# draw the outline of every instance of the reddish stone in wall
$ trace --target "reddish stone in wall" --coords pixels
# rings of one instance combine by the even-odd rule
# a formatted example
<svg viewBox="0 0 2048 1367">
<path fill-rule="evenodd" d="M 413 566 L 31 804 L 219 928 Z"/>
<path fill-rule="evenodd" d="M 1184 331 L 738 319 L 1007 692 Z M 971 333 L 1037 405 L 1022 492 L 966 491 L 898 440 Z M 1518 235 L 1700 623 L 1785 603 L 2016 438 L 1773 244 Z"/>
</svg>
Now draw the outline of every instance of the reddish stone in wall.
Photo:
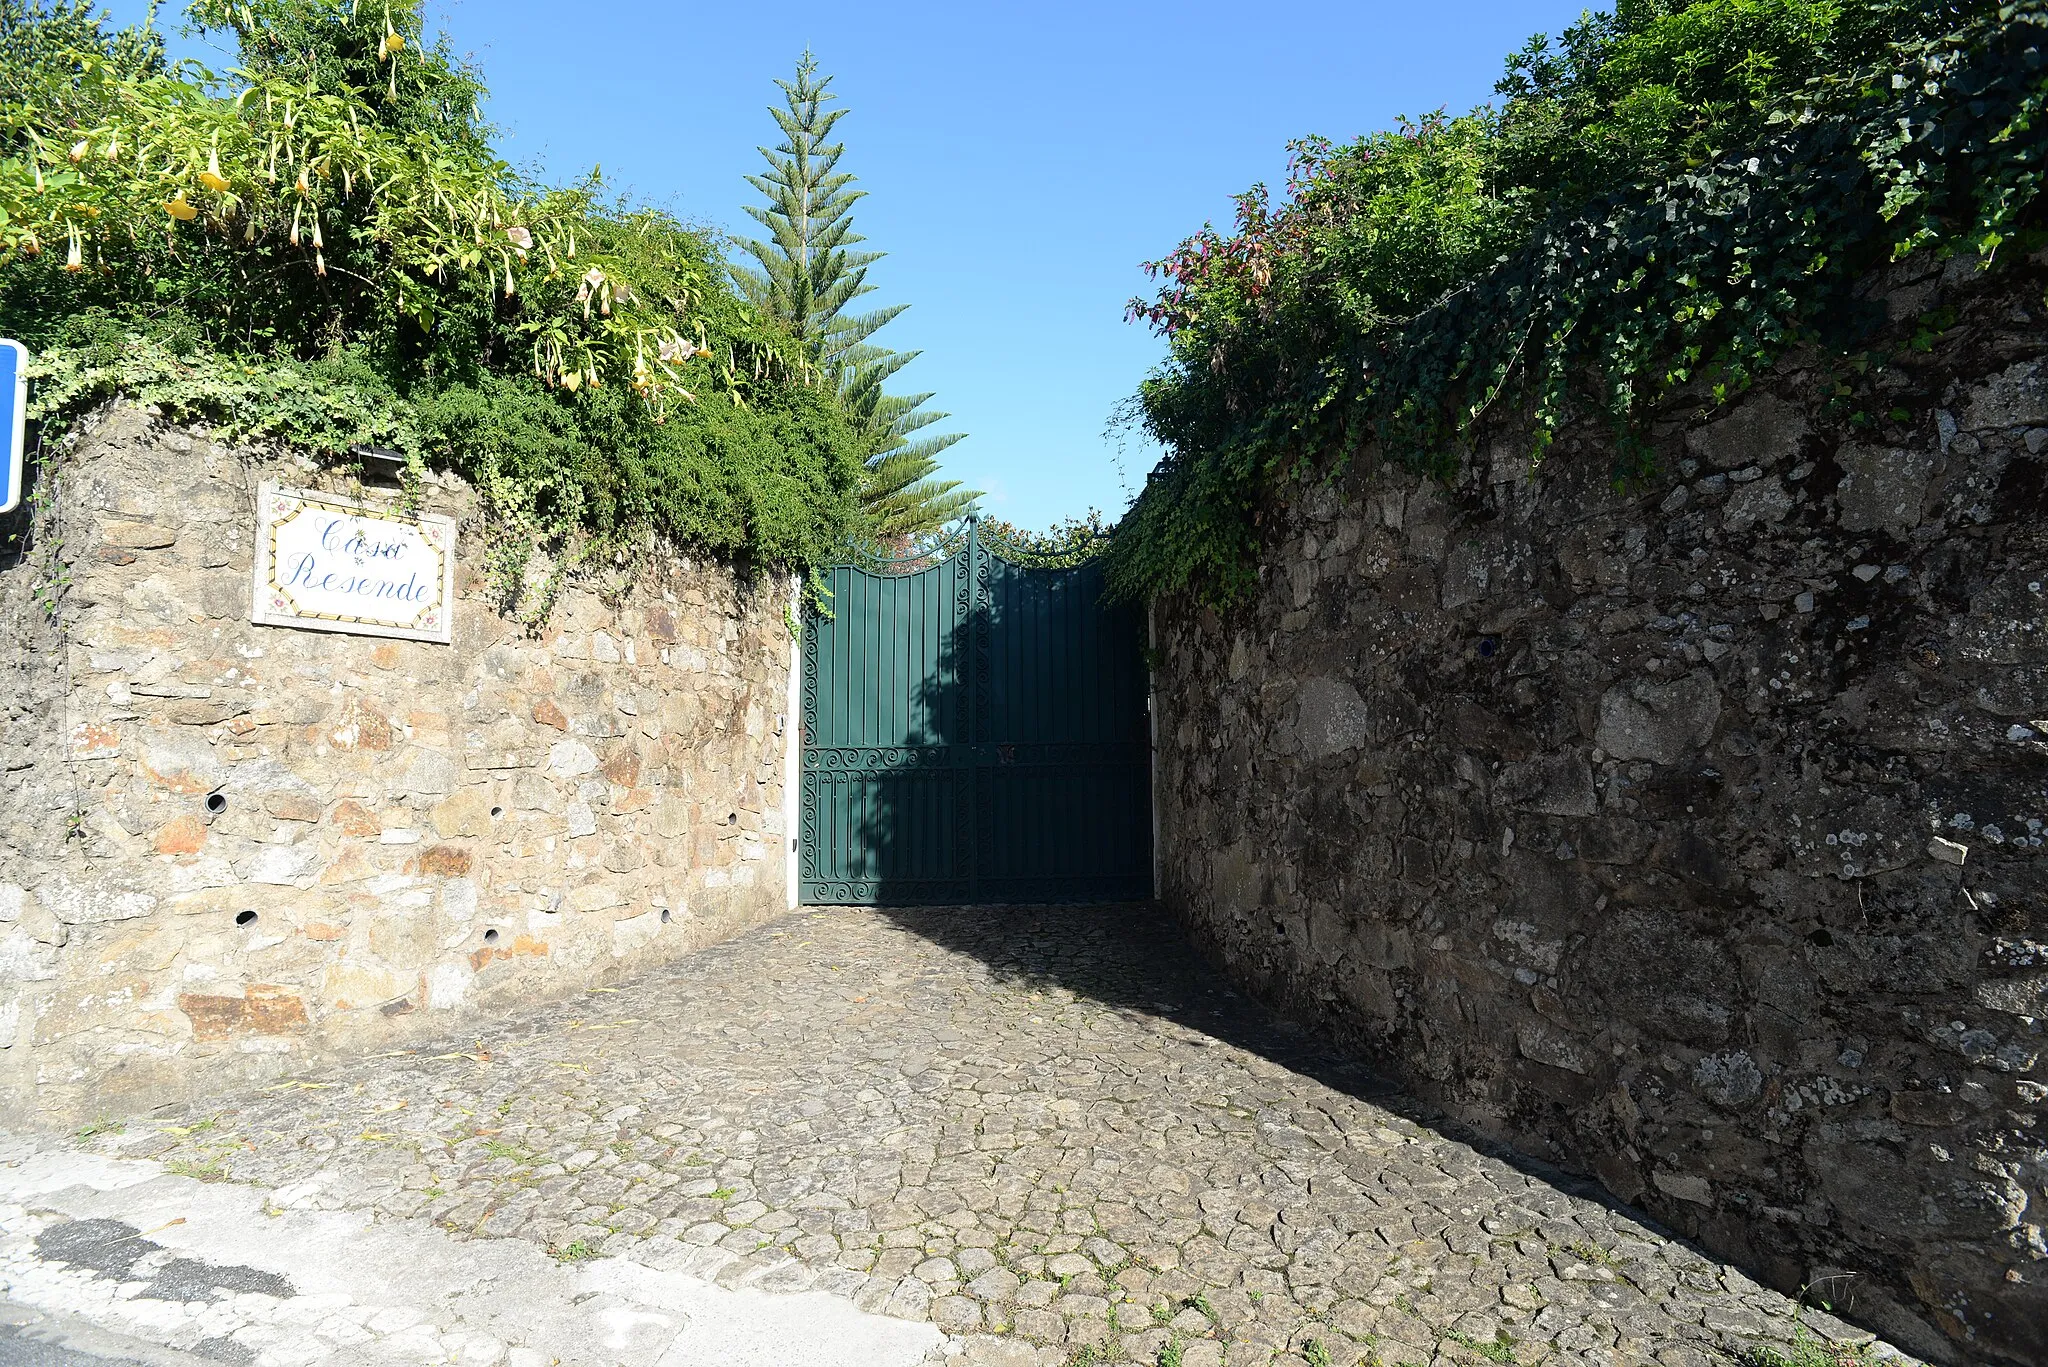
<svg viewBox="0 0 2048 1367">
<path fill-rule="evenodd" d="M 342 750 L 389 750 L 393 741 L 393 731 L 388 719 L 356 698 L 351 698 L 344 705 L 339 715 L 332 721 L 316 728 L 315 740 Z"/>
<path fill-rule="evenodd" d="M 191 1020 L 195 1039 L 201 1042 L 215 1042 L 226 1040 L 241 1025 L 245 1003 L 245 998 L 233 996 L 188 994 L 178 996 L 179 1009 Z"/>
<path fill-rule="evenodd" d="M 638 786 L 641 774 L 642 762 L 636 747 L 627 742 L 614 752 L 605 763 L 602 770 L 606 778 L 622 787 L 630 789 Z"/>
<path fill-rule="evenodd" d="M 178 855 L 197 853 L 206 840 L 207 828 L 197 816 L 185 815 L 177 818 L 160 829 L 155 838 L 154 847 L 159 854 Z"/>
<path fill-rule="evenodd" d="M 303 1032 L 310 1023 L 302 998 L 280 987 L 252 983 L 246 990 L 244 1018 L 250 1029 L 259 1034 L 276 1035 Z"/>
<path fill-rule="evenodd" d="M 301 1033 L 309 1028 L 310 1022 L 301 997 L 273 985 L 251 984 L 242 996 L 181 993 L 177 1005 L 191 1022 L 197 1042 L 221 1042 L 240 1032 L 274 1036 Z"/>
<path fill-rule="evenodd" d="M 381 832 L 381 824 L 377 818 L 359 803 L 353 800 L 345 800 L 336 806 L 331 816 L 332 823 L 346 835 L 361 838 L 372 838 Z"/>
<path fill-rule="evenodd" d="M 416 872 L 421 876 L 444 877 L 463 877 L 471 871 L 474 856 L 464 847 L 449 845 L 436 845 L 427 848 L 413 861 Z"/>
</svg>

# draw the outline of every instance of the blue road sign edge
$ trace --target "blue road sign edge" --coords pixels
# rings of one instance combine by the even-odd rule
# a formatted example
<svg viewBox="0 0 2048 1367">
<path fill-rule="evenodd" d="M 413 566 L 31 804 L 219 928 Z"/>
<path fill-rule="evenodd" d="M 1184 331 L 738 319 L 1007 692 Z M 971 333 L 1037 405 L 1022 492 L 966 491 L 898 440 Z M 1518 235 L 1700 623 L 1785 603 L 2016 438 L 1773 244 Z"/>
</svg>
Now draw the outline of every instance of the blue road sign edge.
<svg viewBox="0 0 2048 1367">
<path fill-rule="evenodd" d="M 0 339 L 0 346 L 15 351 L 14 389 L 8 456 L 9 471 L 4 502 L 0 502 L 0 513 L 11 512 L 20 505 L 23 492 L 25 421 L 27 402 L 27 371 L 29 355 L 26 345 L 11 339 Z"/>
</svg>

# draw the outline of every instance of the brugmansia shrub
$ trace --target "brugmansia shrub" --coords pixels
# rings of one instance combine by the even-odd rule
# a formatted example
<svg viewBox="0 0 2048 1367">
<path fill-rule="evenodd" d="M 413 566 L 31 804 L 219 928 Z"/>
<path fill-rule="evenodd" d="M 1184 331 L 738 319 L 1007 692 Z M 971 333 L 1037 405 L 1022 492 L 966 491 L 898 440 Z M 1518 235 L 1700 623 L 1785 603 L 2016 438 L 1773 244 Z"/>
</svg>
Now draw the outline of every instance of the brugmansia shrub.
<svg viewBox="0 0 2048 1367">
<path fill-rule="evenodd" d="M 229 74 L 169 65 L 149 30 L 109 31 L 82 0 L 0 0 L 0 328 L 39 351 L 38 412 L 56 420 L 118 392 L 244 436 L 275 436 L 334 453 L 371 441 L 471 477 L 515 545 L 612 552 L 645 546 L 648 532 L 751 564 L 808 565 L 844 541 L 861 447 L 798 344 L 734 294 L 715 242 L 660 212 L 608 200 L 598 182 L 551 188 L 522 179 L 491 151 L 479 76 L 422 33 L 419 0 L 195 0 L 191 21 L 237 38 L 241 65 Z"/>
<path fill-rule="evenodd" d="M 1500 104 L 1462 117 L 1431 116 L 1341 147 L 1314 138 L 1297 144 L 1284 200 L 1275 206 L 1262 186 L 1241 197 L 1234 232 L 1203 231 L 1151 268 L 1163 287 L 1131 308 L 1170 340 L 1170 359 L 1137 396 L 1143 423 L 1168 450 L 1110 549 L 1113 589 L 1129 596 L 1189 587 L 1220 604 L 1253 586 L 1259 509 L 1279 482 L 1376 444 L 1385 457 L 1448 474 L 1470 429 L 1489 414 L 1515 413 L 1533 433 L 1532 461 L 1573 417 L 1605 415 L 1618 433 L 1622 478 L 1643 469 L 1647 416 L 1680 385 L 1705 384 L 1716 401 L 1736 392 L 1794 342 L 1842 339 L 1870 314 L 1852 288 L 1873 267 L 1922 248 L 1995 257 L 2038 236 L 2048 82 L 2048 0 L 1625 0 L 1614 14 L 1586 18 L 1554 46 L 1539 39 L 1509 61 Z"/>
</svg>

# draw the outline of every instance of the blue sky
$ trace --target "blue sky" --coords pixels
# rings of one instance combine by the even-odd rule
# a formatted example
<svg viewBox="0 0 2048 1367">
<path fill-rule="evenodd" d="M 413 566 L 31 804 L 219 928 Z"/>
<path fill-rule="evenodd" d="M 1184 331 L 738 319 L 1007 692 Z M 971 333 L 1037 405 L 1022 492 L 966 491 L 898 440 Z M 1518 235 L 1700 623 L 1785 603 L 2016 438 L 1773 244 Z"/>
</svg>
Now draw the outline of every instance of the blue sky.
<svg viewBox="0 0 2048 1367">
<path fill-rule="evenodd" d="M 809 44 L 850 112 L 838 127 L 849 147 L 843 165 L 866 191 L 855 224 L 887 257 L 871 269 L 869 302 L 913 305 L 874 340 L 925 354 L 897 377 L 953 416 L 942 428 L 969 434 L 944 457 L 947 474 L 985 491 L 988 513 L 1038 528 L 1094 507 L 1118 514 L 1157 455 L 1137 442 L 1121 452 L 1104 434 L 1112 410 L 1162 357 L 1160 342 L 1123 318 L 1125 300 L 1147 286 L 1137 263 L 1163 255 L 1206 220 L 1228 221 L 1234 192 L 1284 178 L 1287 140 L 1313 132 L 1343 139 L 1445 104 L 1458 111 L 1487 99 L 1505 56 L 1535 31 L 1555 33 L 1578 16 L 1582 0 L 1455 0 L 1451 3 L 1267 3 L 813 4 L 564 3 L 560 0 L 430 0 L 457 45 L 480 63 L 493 93 L 487 115 L 509 135 L 501 150 L 521 167 L 566 180 L 599 163 L 615 185 L 694 221 L 752 237 L 744 176 L 762 169 L 756 146 L 775 140 L 766 106 Z M 117 19 L 140 16 L 142 0 L 112 0 Z"/>
</svg>

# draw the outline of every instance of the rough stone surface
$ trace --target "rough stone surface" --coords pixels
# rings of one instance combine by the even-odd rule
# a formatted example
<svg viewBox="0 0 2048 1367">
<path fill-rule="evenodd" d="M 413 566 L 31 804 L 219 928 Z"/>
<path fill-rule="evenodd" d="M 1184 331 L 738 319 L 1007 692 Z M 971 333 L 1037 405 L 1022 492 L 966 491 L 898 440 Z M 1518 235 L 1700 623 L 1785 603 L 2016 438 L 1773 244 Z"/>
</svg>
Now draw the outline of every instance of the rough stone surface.
<svg viewBox="0 0 2048 1367">
<path fill-rule="evenodd" d="M 1799 357 L 1705 424 L 1678 410 L 1653 433 L 1662 472 L 1617 493 L 1605 435 L 1572 430 L 1532 476 L 1522 434 L 1488 433 L 1451 488 L 1364 461 L 1337 482 L 1310 485 L 1270 514 L 1261 591 L 1229 615 L 1173 599 L 1156 607 L 1162 891 L 1233 980 L 1346 1041 L 1424 1096 L 1495 1137 L 1579 1171 L 1783 1290 L 1827 1284 L 1854 1316 L 1921 1354 L 2048 1364 L 2048 1178 L 2043 970 L 2048 964 L 2048 551 L 2042 260 L 1996 278 L 1888 282 L 1955 310 L 1955 326 L 1924 354 L 1896 339 L 1855 405 L 1832 406 L 1837 378 Z M 1320 718 L 1354 717 L 1362 738 Z"/>
<path fill-rule="evenodd" d="M 1578 1180 L 1463 1133 L 1217 981 L 1168 915 L 1143 907 L 808 910 L 571 1002 L 530 1010 L 401 1055 L 318 1068 L 213 1108 L 158 1115 L 89 1137 L 85 1146 L 259 1189 L 273 1211 L 373 1213 L 376 1229 L 426 1220 L 479 1249 L 522 1239 L 569 1263 L 613 1259 L 685 1271 L 725 1286 L 833 1293 L 864 1309 L 936 1323 L 952 1337 L 931 1359 L 1001 1367 L 1156 1366 L 1177 1345 L 1183 1364 L 1474 1364 L 1695 1365 L 1744 1363 L 1805 1333 L 1860 1360 L 1913 1361 L 1824 1313 L 1789 1302 Z"/>
<path fill-rule="evenodd" d="M 727 571 L 661 558 L 613 597 L 571 586 L 537 637 L 493 609 L 470 500 L 452 483 L 429 485 L 428 509 L 466 516 L 453 646 L 251 625 L 248 617 L 256 481 L 343 487 L 307 462 L 231 450 L 117 407 L 56 463 L 54 506 L 39 547 L 0 574 L 7 637 L 0 666 L 9 694 L 0 749 L 0 1116 L 86 1117 L 279 1071 L 307 1050 L 377 1048 L 446 1026 L 444 1018 L 562 994 L 705 943 L 784 910 L 783 721 L 791 656 L 785 584 L 744 591 Z"/>
</svg>

